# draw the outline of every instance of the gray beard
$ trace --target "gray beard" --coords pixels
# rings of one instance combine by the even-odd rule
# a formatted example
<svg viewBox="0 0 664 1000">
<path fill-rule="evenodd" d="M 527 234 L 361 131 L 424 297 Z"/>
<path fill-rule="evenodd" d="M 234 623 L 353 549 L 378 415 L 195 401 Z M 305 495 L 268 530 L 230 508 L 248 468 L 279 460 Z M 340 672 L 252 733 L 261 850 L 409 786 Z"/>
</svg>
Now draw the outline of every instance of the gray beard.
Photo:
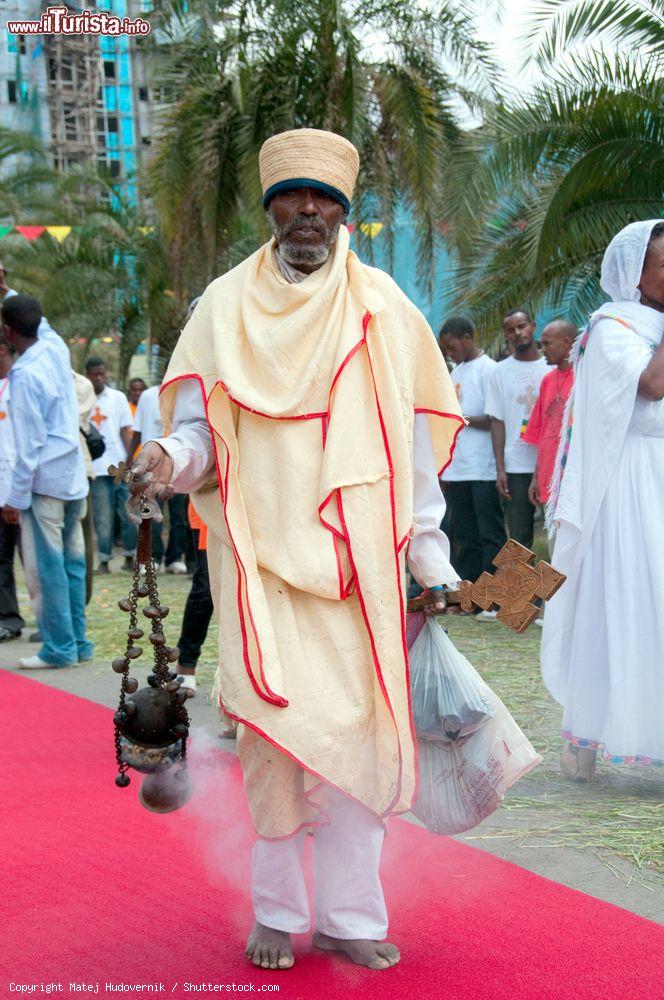
<svg viewBox="0 0 664 1000">
<path fill-rule="evenodd" d="M 295 267 L 299 264 L 322 264 L 326 262 L 330 254 L 331 248 L 323 244 L 316 247 L 305 247 L 297 245 L 287 239 L 278 243 L 280 256 L 287 262 Z"/>
<path fill-rule="evenodd" d="M 279 253 L 283 260 L 296 267 L 300 264 L 321 265 L 326 262 L 330 254 L 332 247 L 336 241 L 341 223 L 341 220 L 331 228 L 319 218 L 313 227 L 323 236 L 323 242 L 317 246 L 305 246 L 294 243 L 287 238 L 291 227 L 298 228 L 291 223 L 287 226 L 281 226 L 276 223 L 269 207 L 267 213 L 275 239 L 278 243 Z"/>
</svg>

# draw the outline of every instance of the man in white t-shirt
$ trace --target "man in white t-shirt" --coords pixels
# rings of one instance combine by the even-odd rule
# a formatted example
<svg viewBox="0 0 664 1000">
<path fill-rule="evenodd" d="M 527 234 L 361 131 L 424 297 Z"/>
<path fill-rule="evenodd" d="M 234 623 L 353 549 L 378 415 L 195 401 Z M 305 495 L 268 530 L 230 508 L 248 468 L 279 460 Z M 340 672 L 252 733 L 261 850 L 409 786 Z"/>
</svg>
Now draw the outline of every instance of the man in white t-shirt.
<svg viewBox="0 0 664 1000">
<path fill-rule="evenodd" d="M 21 658 L 18 666 L 23 669 L 56 669 L 92 659 L 93 647 L 86 635 L 85 600 L 85 553 L 81 522 L 85 512 L 89 488 L 81 452 L 77 405 L 68 349 L 54 331 L 44 331 L 40 304 L 28 295 L 6 296 L 2 306 L 3 341 L 16 349 L 18 356 L 11 369 L 12 422 L 16 451 L 10 489 L 1 512 L 5 524 L 21 524 L 21 540 L 26 576 L 39 579 L 37 621 L 43 645 L 36 656 Z"/>
<path fill-rule="evenodd" d="M 135 450 L 140 444 L 163 436 L 163 428 L 159 404 L 159 394 L 160 386 L 154 386 L 144 390 L 137 401 L 132 428 L 133 437 L 130 446 L 133 455 Z"/>
<path fill-rule="evenodd" d="M 453 529 L 458 548 L 456 567 L 461 579 L 476 580 L 483 571 L 493 571 L 492 560 L 506 542 L 503 509 L 495 487 L 496 469 L 491 438 L 491 418 L 485 414 L 485 398 L 489 380 L 497 365 L 478 346 L 474 339 L 474 327 L 467 318 L 452 317 L 443 324 L 440 333 L 440 342 L 446 356 L 456 365 L 451 375 L 467 426 L 462 429 L 457 439 L 453 460 L 441 477 L 445 485 L 445 497 L 449 504 L 453 521 Z"/>
<path fill-rule="evenodd" d="M 537 460 L 537 448 L 523 441 L 522 437 L 539 394 L 540 383 L 549 369 L 535 342 L 535 325 L 526 309 L 517 309 L 506 314 L 503 320 L 503 328 L 508 341 L 514 349 L 514 354 L 498 364 L 489 382 L 485 403 L 485 411 L 491 418 L 491 432 L 496 465 L 496 485 L 498 492 L 507 502 L 507 520 L 510 537 L 529 548 L 533 545 L 535 507 L 530 502 L 528 491 Z"/>
<path fill-rule="evenodd" d="M 82 430 L 87 432 L 89 428 L 89 415 L 94 393 L 87 379 L 72 371 L 78 401 L 79 425 Z M 37 567 L 31 564 L 30 557 L 31 553 L 24 547 L 23 554 L 23 565 L 28 593 L 35 616 L 39 618 L 41 605 L 40 584 Z M 43 342 L 47 341 L 69 364 L 71 363 L 69 351 L 63 340 L 51 326 L 46 317 L 42 316 L 38 330 L 39 339 Z M 92 591 L 91 570 L 88 557 L 88 540 L 91 535 L 91 505 L 88 501 L 83 522 L 86 550 L 86 604 L 89 603 Z M 0 295 L 4 302 L 20 293 L 9 287 L 7 283 L 7 271 L 0 260 Z M 0 455 L 0 494 L 4 497 L 8 494 L 11 471 L 6 473 L 7 466 Z M 79 440 L 88 480 L 93 478 L 88 448 L 85 438 L 81 432 Z M 0 421 L 6 418 L 5 435 L 11 426 L 9 415 L 5 406 L 5 418 L 0 414 Z M 0 576 L 9 570 L 4 558 L 10 558 L 6 548 L 2 558 L 3 568 Z M 41 642 L 42 638 L 38 629 L 30 637 L 30 642 Z M 8 383 L 4 398 L 7 403 L 10 391 Z M 2 615 L 0 611 L 0 641 L 2 641 Z M 89 396 L 82 387 L 83 381 L 89 389 Z M 8 529 L 19 528 L 9 524 Z M 14 450 L 12 442 L 12 468 Z M 0 452 L 5 453 L 0 442 Z M 0 411 L 4 410 L 0 404 Z M 0 532 L 3 527 L 0 523 Z"/>
<path fill-rule="evenodd" d="M 187 495 L 177 494 L 168 499 L 169 513 L 169 532 L 168 547 L 164 549 L 162 522 L 152 521 L 152 553 L 156 566 L 160 565 L 165 556 L 165 572 L 176 574 L 187 574 L 187 566 L 183 558 L 185 534 L 188 529 L 186 514 L 188 499 Z M 129 454 L 134 455 L 140 444 L 163 437 L 163 428 L 159 404 L 159 396 L 160 386 L 153 386 L 142 393 L 138 401 L 132 427 L 133 433 Z"/>
<path fill-rule="evenodd" d="M 125 460 L 131 440 L 133 419 L 127 398 L 123 393 L 108 386 L 105 362 L 100 357 L 91 357 L 86 360 L 85 372 L 93 386 L 97 398 L 89 418 L 103 438 L 106 446 L 104 454 L 93 462 L 94 479 L 91 490 L 94 520 L 99 552 L 99 564 L 96 575 L 110 573 L 109 565 L 113 552 L 115 516 L 120 520 L 124 560 L 123 569 L 132 572 L 136 547 L 136 528 L 127 517 L 125 507 L 128 496 L 127 483 L 116 484 L 107 471 L 109 465 L 116 465 Z"/>
</svg>

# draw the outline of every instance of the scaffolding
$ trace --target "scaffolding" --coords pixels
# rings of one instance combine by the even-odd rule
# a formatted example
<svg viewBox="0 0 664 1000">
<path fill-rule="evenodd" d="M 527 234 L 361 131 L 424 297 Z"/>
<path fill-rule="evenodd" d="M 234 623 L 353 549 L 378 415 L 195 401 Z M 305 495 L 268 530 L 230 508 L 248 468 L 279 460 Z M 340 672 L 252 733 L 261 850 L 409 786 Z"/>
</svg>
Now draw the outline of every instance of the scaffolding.
<svg viewBox="0 0 664 1000">
<path fill-rule="evenodd" d="M 46 61 L 47 95 L 51 134 L 50 146 L 56 168 L 65 169 L 75 164 L 105 161 L 107 126 L 102 95 L 102 60 L 97 36 L 92 35 L 44 35 Z"/>
</svg>

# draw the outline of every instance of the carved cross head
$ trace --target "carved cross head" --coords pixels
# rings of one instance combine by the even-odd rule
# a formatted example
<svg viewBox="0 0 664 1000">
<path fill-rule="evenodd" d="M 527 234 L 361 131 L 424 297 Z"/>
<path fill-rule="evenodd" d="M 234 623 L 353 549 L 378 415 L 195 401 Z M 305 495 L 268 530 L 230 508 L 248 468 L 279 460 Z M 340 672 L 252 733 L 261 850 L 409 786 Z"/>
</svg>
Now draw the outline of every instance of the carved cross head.
<svg viewBox="0 0 664 1000">
<path fill-rule="evenodd" d="M 478 607 L 484 610 L 498 610 L 497 619 L 520 634 L 541 613 L 541 609 L 532 602 L 537 598 L 545 601 L 551 598 L 567 578 L 543 560 L 535 564 L 536 554 L 510 538 L 492 562 L 497 568 L 495 574 L 483 573 L 475 583 L 463 580 L 459 589 L 460 603 L 463 610 L 474 611 Z"/>
<path fill-rule="evenodd" d="M 122 482 L 129 483 L 133 480 L 133 471 L 127 467 L 126 462 L 122 461 L 117 467 L 114 465 L 110 465 L 107 470 L 108 474 L 113 478 L 116 485 L 120 485 Z"/>
</svg>

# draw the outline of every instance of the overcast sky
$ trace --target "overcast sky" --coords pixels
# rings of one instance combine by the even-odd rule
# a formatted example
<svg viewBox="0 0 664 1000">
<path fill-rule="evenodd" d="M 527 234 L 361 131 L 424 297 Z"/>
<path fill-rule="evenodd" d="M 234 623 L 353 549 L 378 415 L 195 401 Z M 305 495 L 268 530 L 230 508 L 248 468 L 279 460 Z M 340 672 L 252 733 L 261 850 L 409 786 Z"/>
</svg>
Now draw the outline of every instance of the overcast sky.
<svg viewBox="0 0 664 1000">
<path fill-rule="evenodd" d="M 530 0 L 503 0 L 504 15 L 501 24 L 495 16 L 488 13 L 481 29 L 486 39 L 495 43 L 498 57 L 505 71 L 508 82 L 517 86 L 521 92 L 525 84 L 536 82 L 542 75 L 532 61 L 526 73 L 520 69 L 527 46 L 523 40 L 528 30 L 528 24 L 532 19 L 534 3 Z M 569 54 L 578 57 L 586 53 L 590 56 L 602 49 L 609 54 L 621 50 L 634 56 L 633 45 L 623 45 L 610 41 L 605 34 L 602 38 L 596 37 L 573 47 Z M 558 65 L 565 62 L 565 55 L 557 60 Z M 531 51 L 535 47 L 531 42 Z"/>
<path fill-rule="evenodd" d="M 519 68 L 523 60 L 524 46 L 520 39 L 525 32 L 530 4 L 525 0 L 503 0 L 504 6 L 504 13 L 501 24 L 494 15 L 488 14 L 482 29 L 486 39 L 495 42 L 498 57 L 503 67 L 509 82 L 513 84 L 524 82 L 524 74 Z M 529 80 L 533 78 L 533 71 L 529 70 L 525 77 Z"/>
</svg>

